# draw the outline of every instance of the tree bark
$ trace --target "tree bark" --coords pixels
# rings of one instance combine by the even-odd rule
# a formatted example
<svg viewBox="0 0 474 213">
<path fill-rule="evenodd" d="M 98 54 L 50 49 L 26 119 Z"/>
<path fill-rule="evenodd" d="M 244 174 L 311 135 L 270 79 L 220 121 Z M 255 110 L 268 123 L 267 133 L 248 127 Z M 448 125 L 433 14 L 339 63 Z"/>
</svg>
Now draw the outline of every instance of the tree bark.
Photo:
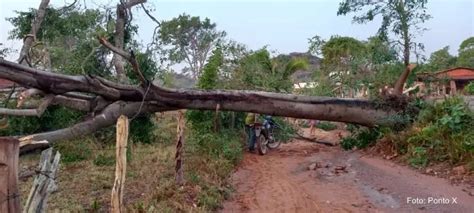
<svg viewBox="0 0 474 213">
<path fill-rule="evenodd" d="M 211 91 L 187 89 L 167 89 L 152 84 L 149 88 L 119 84 L 98 77 L 86 76 L 72 76 L 42 71 L 0 59 L 0 77 L 53 94 L 59 95 L 71 92 L 83 92 L 101 96 L 107 101 L 140 102 L 145 101 L 145 106 L 153 106 L 158 108 L 214 110 L 219 103 L 222 111 L 238 111 L 289 117 L 315 119 L 353 123 L 369 126 L 388 124 L 394 122 L 385 119 L 400 110 L 392 107 L 380 107 L 380 105 L 367 100 L 331 98 L 327 97 L 315 97 L 276 93 L 252 91 L 220 90 Z M 146 89 L 150 89 L 145 98 L 144 94 Z"/>
<path fill-rule="evenodd" d="M 394 89 L 395 95 L 401 96 L 403 93 L 403 88 L 406 81 L 411 71 L 410 66 L 409 59 L 410 61 L 410 41 L 409 28 L 407 16 L 405 8 L 403 1 L 400 1 L 399 4 L 400 4 L 399 8 L 401 11 L 399 12 L 402 31 L 403 45 L 404 50 L 403 57 L 404 61 L 405 69 L 398 79 L 394 86 Z"/>
<path fill-rule="evenodd" d="M 49 0 L 42 0 L 38 9 L 34 20 L 31 24 L 31 29 L 30 34 L 26 35 L 24 39 L 23 45 L 21 51 L 20 49 L 19 60 L 18 58 L 19 63 L 26 65 L 27 63 L 27 58 L 26 58 L 31 47 L 36 37 L 36 34 L 40 28 L 46 13 L 46 9 L 49 3 Z"/>
<path fill-rule="evenodd" d="M 4 137 L 0 137 L 0 212 L 5 213 L 15 213 L 20 212 L 20 196 L 17 183 L 18 181 L 18 156 L 19 148 L 17 139 Z"/>
</svg>

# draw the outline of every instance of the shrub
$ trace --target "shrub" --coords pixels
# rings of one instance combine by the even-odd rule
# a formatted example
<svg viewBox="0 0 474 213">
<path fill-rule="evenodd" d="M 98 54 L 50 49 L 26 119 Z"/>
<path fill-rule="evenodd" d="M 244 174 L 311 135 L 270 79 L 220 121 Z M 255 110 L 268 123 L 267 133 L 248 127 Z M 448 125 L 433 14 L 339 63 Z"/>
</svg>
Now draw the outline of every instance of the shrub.
<svg viewBox="0 0 474 213">
<path fill-rule="evenodd" d="M 73 163 L 83 161 L 89 159 L 91 156 L 92 150 L 91 145 L 95 141 L 91 139 L 85 139 L 83 140 L 78 140 L 64 141 L 60 143 L 56 143 L 53 145 L 54 149 L 59 151 L 61 154 L 61 162 L 64 163 Z"/>
<path fill-rule="evenodd" d="M 147 144 L 149 144 L 155 141 L 154 129 L 155 127 L 153 122 L 152 121 L 152 115 L 144 115 L 134 118 L 130 123 L 130 140 L 131 138 L 133 142 L 139 142 Z"/>
<path fill-rule="evenodd" d="M 334 124 L 330 122 L 327 122 L 324 121 L 320 122 L 317 126 L 317 127 L 326 131 L 328 131 L 332 130 L 337 129 L 337 126 Z"/>
<path fill-rule="evenodd" d="M 431 162 L 447 162 L 452 164 L 465 163 L 472 163 L 474 160 L 474 131 L 471 130 L 474 125 L 474 114 L 467 106 L 461 98 L 457 97 L 453 97 L 445 100 L 444 102 L 432 105 L 426 104 L 420 112 L 412 128 L 405 131 L 394 137 L 393 133 L 390 137 L 399 153 L 407 155 L 410 164 L 417 168 L 426 166 Z"/>
<path fill-rule="evenodd" d="M 472 81 L 467 85 L 465 86 L 464 90 L 466 93 L 466 94 L 470 95 L 474 95 L 474 81 Z"/>
<path fill-rule="evenodd" d="M 76 123 L 84 114 L 84 113 L 66 108 L 61 106 L 49 106 L 41 117 L 25 116 L 14 116 L 8 117 L 8 128 L 0 130 L 0 135 L 6 136 L 7 135 L 24 135 L 54 130 L 68 127 Z"/>
<path fill-rule="evenodd" d="M 384 135 L 385 131 L 387 131 L 386 129 L 378 127 L 374 128 L 371 128 L 361 127 L 357 125 L 348 125 L 347 129 L 352 132 L 351 136 L 345 138 L 341 140 L 341 145 L 343 149 L 348 150 L 354 148 L 354 147 L 359 148 L 365 148 L 373 144 Z"/>
</svg>

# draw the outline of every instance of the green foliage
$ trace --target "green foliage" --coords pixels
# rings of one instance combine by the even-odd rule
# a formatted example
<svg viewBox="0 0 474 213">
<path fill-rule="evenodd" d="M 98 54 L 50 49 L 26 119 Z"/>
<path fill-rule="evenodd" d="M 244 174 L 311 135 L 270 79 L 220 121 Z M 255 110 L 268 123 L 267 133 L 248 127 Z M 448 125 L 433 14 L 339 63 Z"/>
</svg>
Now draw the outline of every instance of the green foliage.
<svg viewBox="0 0 474 213">
<path fill-rule="evenodd" d="M 56 9 L 51 7 L 47 8 L 44 21 L 36 36 L 37 42 L 33 46 L 30 55 L 34 61 L 39 60 L 47 69 L 50 66 L 54 70 L 69 74 L 94 74 L 104 76 L 108 76 L 112 74 L 106 68 L 106 61 L 107 51 L 101 48 L 96 38 L 99 35 L 105 36 L 106 30 L 100 24 L 105 16 L 99 10 L 93 9 L 89 9 L 83 10 L 78 7 L 72 7 Z M 31 9 L 27 12 L 17 12 L 17 16 L 6 19 L 15 27 L 10 33 L 10 39 L 18 39 L 22 40 L 31 31 L 31 23 L 36 13 L 36 9 Z M 44 49 L 49 53 L 49 59 L 45 60 L 43 54 Z M 47 61 L 51 61 L 49 65 Z"/>
<path fill-rule="evenodd" d="M 410 55 L 411 50 L 415 51 L 415 54 L 418 54 L 416 50 L 424 49 L 424 46 L 420 43 L 413 42 L 416 35 L 426 30 L 419 25 L 430 19 L 431 17 L 427 12 L 427 4 L 428 0 L 412 0 L 376 1 L 343 0 L 339 3 L 338 15 L 346 15 L 352 13 L 357 13 L 353 17 L 353 22 L 363 24 L 373 21 L 377 16 L 381 16 L 382 20 L 381 25 L 378 31 L 378 35 L 382 40 L 387 41 L 391 31 L 398 39 L 395 45 L 398 46 L 402 53 L 405 67 L 409 65 Z"/>
<path fill-rule="evenodd" d="M 81 139 L 81 140 L 74 141 L 76 140 L 61 142 L 63 143 L 56 143 L 53 145 L 54 149 L 60 152 L 61 154 L 61 162 L 67 164 L 79 162 L 89 159 L 91 156 L 92 151 L 90 145 L 93 140 L 89 139 Z"/>
<path fill-rule="evenodd" d="M 291 75 L 298 70 L 302 70 L 307 69 L 308 65 L 307 61 L 303 59 L 271 58 L 270 53 L 266 48 L 262 48 L 262 49 L 249 53 L 240 60 L 238 66 L 235 70 L 231 84 L 234 85 L 233 89 L 258 90 L 284 92 L 289 92 L 292 90 L 293 84 L 290 78 Z"/>
<path fill-rule="evenodd" d="M 143 143 L 148 144 L 155 142 L 156 136 L 155 138 L 154 131 L 152 131 L 156 128 L 152 120 L 152 115 L 145 115 L 139 116 L 130 121 L 130 139 L 134 142 L 139 142 Z"/>
<path fill-rule="evenodd" d="M 171 62 L 172 64 L 184 62 L 189 66 L 186 70 L 190 71 L 194 79 L 196 79 L 201 75 L 202 69 L 207 58 L 208 53 L 213 50 L 216 44 L 222 43 L 223 40 L 226 34 L 224 31 L 218 31 L 216 28 L 216 24 L 211 22 L 207 17 L 203 20 L 197 16 L 192 16 L 185 14 L 183 14 L 168 21 L 163 21 L 160 26 L 157 39 L 158 43 L 158 47 L 164 60 Z"/>
<path fill-rule="evenodd" d="M 419 168 L 425 167 L 428 163 L 427 151 L 425 148 L 421 147 L 414 147 L 412 151 L 410 153 L 412 157 L 409 159 L 409 163 L 414 167 Z"/>
<path fill-rule="evenodd" d="M 474 95 L 474 82 L 470 82 L 469 84 L 465 86 L 464 90 L 466 93 L 466 94 L 470 95 Z"/>
<path fill-rule="evenodd" d="M 143 53 L 139 52 L 134 52 L 135 56 L 141 72 L 145 78 L 149 80 L 153 80 L 160 71 L 157 64 L 153 58 L 153 56 L 151 52 L 147 52 Z M 131 83 L 136 84 L 140 83 L 140 78 L 139 80 L 138 76 L 133 70 L 132 66 L 128 63 L 127 63 L 125 69 L 126 67 L 126 74 Z"/>
<path fill-rule="evenodd" d="M 319 122 L 317 126 L 317 128 L 324 129 L 322 130 L 328 131 L 332 130 L 337 129 L 337 126 L 334 124 L 330 122 L 322 121 L 323 122 Z"/>
<path fill-rule="evenodd" d="M 44 132 L 59 129 L 68 127 L 76 123 L 84 114 L 84 113 L 73 110 L 60 106 L 49 106 L 41 117 L 21 116 L 15 116 L 8 119 L 9 124 L 8 128 L 0 130 L 0 135 L 26 135 L 40 132 Z"/>
<path fill-rule="evenodd" d="M 474 131 L 471 130 L 474 125 L 474 113 L 467 107 L 462 98 L 453 97 L 445 100 L 444 102 L 433 105 L 426 104 L 423 109 L 419 114 L 413 127 L 404 133 L 397 133 L 403 137 L 390 136 L 396 145 L 400 153 L 406 154 L 409 159 L 410 163 L 416 167 L 422 167 L 427 165 L 431 162 L 448 162 L 454 165 L 463 162 L 469 163 L 474 161 Z"/>
<path fill-rule="evenodd" d="M 212 56 L 210 57 L 208 62 L 204 67 L 202 76 L 199 79 L 198 84 L 198 88 L 205 89 L 214 89 L 217 85 L 219 69 L 223 64 L 223 58 L 222 51 L 220 47 L 218 47 L 212 52 Z"/>
<path fill-rule="evenodd" d="M 459 51 L 457 63 L 458 66 L 473 68 L 474 68 L 474 37 L 470 37 L 462 42 L 459 48 Z"/>
<path fill-rule="evenodd" d="M 338 93 L 350 94 L 349 90 L 358 89 L 364 89 L 369 86 L 372 92 L 383 86 L 391 84 L 396 81 L 399 76 L 400 70 L 404 69 L 403 64 L 401 67 L 397 62 L 397 54 L 394 48 L 387 41 L 383 40 L 379 37 L 372 37 L 365 41 L 360 41 L 354 38 L 350 37 L 332 36 L 327 42 L 318 36 L 314 36 L 310 41 L 310 52 L 320 54 L 323 56 L 321 68 L 314 73 L 314 80 L 318 86 L 303 92 L 306 94 L 324 96 L 334 96 Z"/>
<path fill-rule="evenodd" d="M 452 56 L 449 52 L 449 46 L 446 46 L 441 49 L 436 51 L 431 54 L 428 62 L 428 66 L 425 68 L 430 72 L 434 72 L 443 70 L 451 68 L 455 66 L 456 62 L 456 57 Z"/>
<path fill-rule="evenodd" d="M 188 140 L 191 147 L 196 150 L 200 153 L 209 157 L 212 159 L 224 159 L 234 164 L 238 163 L 242 157 L 242 144 L 240 141 L 239 131 L 231 130 L 220 131 L 219 133 L 215 133 L 201 130 L 193 130 Z"/>
<path fill-rule="evenodd" d="M 385 130 L 381 128 L 369 128 L 361 127 L 357 125 L 348 125 L 348 130 L 350 130 L 352 134 L 352 135 L 343 139 L 342 138 L 341 144 L 342 148 L 346 150 L 349 150 L 355 147 L 358 148 L 362 149 L 374 144 L 375 142 L 383 136 Z"/>
</svg>

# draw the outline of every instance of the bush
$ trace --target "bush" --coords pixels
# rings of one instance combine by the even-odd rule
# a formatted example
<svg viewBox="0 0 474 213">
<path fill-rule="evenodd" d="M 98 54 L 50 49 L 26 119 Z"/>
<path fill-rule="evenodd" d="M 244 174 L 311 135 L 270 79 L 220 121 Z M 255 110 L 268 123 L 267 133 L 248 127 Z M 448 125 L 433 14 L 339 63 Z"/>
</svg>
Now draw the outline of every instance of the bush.
<svg viewBox="0 0 474 213">
<path fill-rule="evenodd" d="M 84 113 L 66 108 L 61 106 L 49 106 L 41 117 L 25 116 L 14 116 L 8 117 L 8 128 L 0 130 L 0 135 L 4 136 L 11 135 L 24 135 L 55 130 L 58 129 L 65 128 L 74 124 L 84 115 Z"/>
<path fill-rule="evenodd" d="M 222 131 L 218 133 L 202 132 L 195 130 L 194 129 L 188 139 L 190 145 L 193 149 L 202 154 L 206 155 L 212 159 L 224 159 L 229 161 L 235 165 L 242 159 L 242 144 L 239 139 L 240 139 L 238 132 L 227 130 L 229 131 Z"/>
<path fill-rule="evenodd" d="M 346 150 L 349 150 L 355 147 L 358 148 L 365 148 L 371 145 L 375 144 L 375 143 L 378 139 L 382 138 L 384 134 L 388 131 L 388 129 L 379 127 L 371 128 L 361 127 L 361 126 L 349 124 L 347 127 L 347 131 L 348 130 L 352 133 L 351 136 L 342 139 L 341 144 L 342 148 Z"/>
<path fill-rule="evenodd" d="M 330 131 L 338 128 L 337 127 L 335 124 L 334 124 L 330 122 L 327 122 L 324 121 L 320 122 L 317 126 L 317 127 L 326 131 Z"/>
<path fill-rule="evenodd" d="M 73 163 L 82 161 L 86 160 L 90 158 L 92 154 L 92 150 L 91 145 L 92 144 L 96 142 L 92 139 L 85 139 L 81 140 L 77 140 L 65 141 L 60 143 L 56 143 L 53 145 L 54 149 L 55 150 L 59 151 L 61 154 L 61 162 L 64 163 Z"/>
<path fill-rule="evenodd" d="M 155 128 L 154 124 L 152 120 L 152 115 L 145 115 L 137 117 L 135 119 L 131 120 L 130 125 L 130 139 L 134 142 L 139 142 L 147 144 L 149 144 L 155 141 L 154 128 Z"/>
<path fill-rule="evenodd" d="M 474 131 L 471 130 L 474 125 L 474 114 L 467 106 L 461 98 L 457 97 L 453 97 L 445 100 L 444 102 L 432 105 L 428 104 L 424 104 L 412 127 L 402 132 L 389 134 L 386 136 L 393 144 L 399 154 L 405 155 L 412 166 L 419 168 L 424 167 L 431 163 L 442 162 L 447 162 L 453 165 L 461 163 L 474 164 Z"/>
<path fill-rule="evenodd" d="M 466 93 L 466 94 L 470 95 L 474 95 L 474 81 L 472 81 L 467 85 L 465 86 L 464 90 Z"/>
</svg>

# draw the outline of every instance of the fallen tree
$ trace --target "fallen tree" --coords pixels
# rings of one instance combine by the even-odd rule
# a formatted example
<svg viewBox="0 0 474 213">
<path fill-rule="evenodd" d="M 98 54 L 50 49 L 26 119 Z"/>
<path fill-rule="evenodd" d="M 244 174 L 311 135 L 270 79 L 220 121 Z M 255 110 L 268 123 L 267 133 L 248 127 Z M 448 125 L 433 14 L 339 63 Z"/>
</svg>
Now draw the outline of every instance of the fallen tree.
<svg viewBox="0 0 474 213">
<path fill-rule="evenodd" d="M 0 78 L 11 80 L 27 89 L 21 96 L 25 98 L 35 95 L 44 97 L 36 109 L 0 109 L 0 114 L 9 115 L 40 116 L 49 105 L 60 105 L 89 113 L 88 118 L 72 126 L 62 129 L 20 137 L 22 151 L 50 146 L 45 141 L 53 143 L 90 134 L 102 128 L 113 125 L 121 114 L 133 118 L 142 114 L 182 109 L 213 110 L 248 112 L 278 116 L 334 121 L 358 124 L 371 127 L 381 125 L 397 125 L 396 120 L 390 118 L 402 112 L 404 108 L 403 104 L 385 104 L 368 100 L 305 96 L 267 92 L 236 90 L 169 89 L 157 85 L 145 78 L 141 72 L 133 52 L 128 53 L 123 50 L 122 41 L 116 41 L 116 46 L 109 44 L 105 38 L 98 38 L 101 44 L 111 50 L 114 54 L 114 64 L 117 70 L 122 70 L 122 64 L 119 60 L 127 60 L 132 66 L 133 70 L 140 80 L 140 85 L 131 85 L 122 82 L 123 78 L 119 78 L 120 83 L 108 80 L 101 77 L 89 75 L 68 75 L 36 69 L 21 62 L 28 59 L 26 55 L 20 60 L 20 64 L 5 60 L 0 58 Z M 140 0 L 123 1 L 116 7 L 126 14 L 132 6 L 146 1 Z M 39 8 L 44 8 L 48 1 L 43 0 Z M 39 20 L 32 23 L 37 32 Z M 45 14 L 38 14 L 37 19 L 42 19 Z M 24 46 L 29 46 L 26 40 Z M 117 35 L 124 34 L 118 31 Z M 115 29 L 121 31 L 122 27 Z"/>
<path fill-rule="evenodd" d="M 56 97 L 68 97 L 72 92 L 79 93 L 85 93 L 84 97 L 78 96 L 64 101 L 64 105 L 71 104 L 76 100 L 89 106 L 87 111 L 95 115 L 91 118 L 68 128 L 45 133 L 36 134 L 28 138 L 32 140 L 46 140 L 52 143 L 91 133 L 105 127 L 112 125 L 121 114 L 131 117 L 144 113 L 150 113 L 181 109 L 214 110 L 219 104 L 220 110 L 229 111 L 252 112 L 271 115 L 352 123 L 368 126 L 385 125 L 395 125 L 394 121 L 388 118 L 395 115 L 403 109 L 396 107 L 382 106 L 378 103 L 366 100 L 303 96 L 298 95 L 253 91 L 219 90 L 169 89 L 155 85 L 147 80 L 138 86 L 129 85 L 116 83 L 99 77 L 91 76 L 73 76 L 43 71 L 8 61 L 0 59 L 0 78 L 8 79 L 28 88 L 35 88 L 46 94 L 52 94 Z"/>
</svg>

